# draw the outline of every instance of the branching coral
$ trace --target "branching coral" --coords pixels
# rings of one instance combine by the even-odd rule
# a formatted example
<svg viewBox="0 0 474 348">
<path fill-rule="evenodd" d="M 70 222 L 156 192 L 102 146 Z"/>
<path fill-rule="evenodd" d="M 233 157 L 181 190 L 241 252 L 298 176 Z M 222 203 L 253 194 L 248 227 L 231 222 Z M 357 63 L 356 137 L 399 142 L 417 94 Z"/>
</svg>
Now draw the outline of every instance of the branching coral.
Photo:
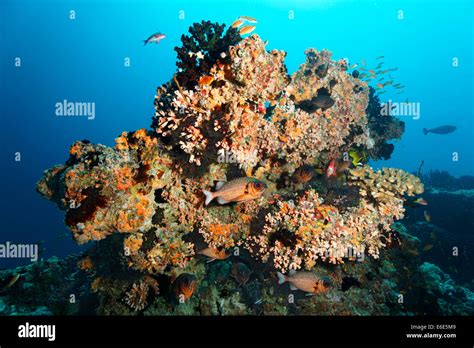
<svg viewBox="0 0 474 348">
<path fill-rule="evenodd" d="M 343 262 L 344 258 L 349 259 L 354 258 L 359 253 L 365 253 L 378 258 L 379 251 L 384 245 L 382 237 L 384 231 L 389 231 L 393 220 L 403 218 L 403 196 L 423 193 L 423 188 L 418 178 L 401 170 L 395 169 L 385 169 L 379 172 L 374 172 L 369 166 L 352 169 L 348 184 L 360 186 L 359 193 L 361 197 L 357 206 L 350 207 L 342 213 L 337 207 L 325 204 L 323 199 L 318 196 L 314 191 L 308 191 L 302 196 L 298 197 L 296 201 L 279 201 L 277 211 L 267 214 L 265 218 L 265 225 L 261 233 L 253 236 L 247 244 L 248 248 L 261 256 L 266 262 L 271 256 L 276 268 L 285 271 L 303 268 L 312 269 L 315 265 L 317 259 L 334 263 Z"/>
<path fill-rule="evenodd" d="M 190 35 L 181 35 L 182 47 L 174 47 L 177 54 L 177 66 L 179 69 L 178 78 L 186 88 L 193 88 L 197 83 L 194 77 L 207 74 L 217 60 L 225 61 L 225 53 L 230 45 L 236 45 L 241 39 L 236 29 L 231 27 L 224 33 L 225 24 L 212 23 L 209 21 L 203 21 L 200 23 L 194 23 L 189 29 Z M 202 54 L 202 58 L 198 57 L 198 52 Z"/>
<path fill-rule="evenodd" d="M 322 201 L 314 191 L 309 191 L 295 201 L 279 201 L 276 212 L 267 214 L 265 218 L 265 224 L 261 233 L 253 236 L 246 245 L 251 250 L 266 261 L 272 256 L 275 267 L 283 271 L 294 270 L 304 267 L 308 269 L 313 268 L 318 258 L 335 262 L 342 257 L 347 250 L 341 250 L 352 236 L 334 233 L 341 223 L 341 218 L 336 208 L 331 206 L 322 204 Z"/>
<path fill-rule="evenodd" d="M 402 170 L 394 168 L 384 168 L 378 171 L 375 171 L 367 165 L 350 170 L 350 177 L 351 183 L 360 187 L 360 194 L 369 200 L 373 200 L 379 204 L 386 204 L 398 200 L 402 200 L 404 195 L 412 196 L 423 193 L 424 188 L 419 178 Z"/>
</svg>

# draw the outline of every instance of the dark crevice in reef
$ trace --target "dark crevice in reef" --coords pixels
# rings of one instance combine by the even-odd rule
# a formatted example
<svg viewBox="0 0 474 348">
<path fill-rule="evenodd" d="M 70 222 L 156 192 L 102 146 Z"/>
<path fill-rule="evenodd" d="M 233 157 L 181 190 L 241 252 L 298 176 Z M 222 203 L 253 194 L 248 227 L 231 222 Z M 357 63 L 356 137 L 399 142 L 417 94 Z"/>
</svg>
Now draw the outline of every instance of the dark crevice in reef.
<svg viewBox="0 0 474 348">
<path fill-rule="evenodd" d="M 344 292 L 348 290 L 353 286 L 360 287 L 361 283 L 355 278 L 350 276 L 347 276 L 342 278 L 341 290 Z"/>
<path fill-rule="evenodd" d="M 382 104 L 373 87 L 369 87 L 369 102 L 367 106 L 366 112 L 371 136 L 375 143 L 371 149 L 367 149 L 367 152 L 372 159 L 377 160 L 383 159 L 385 160 L 389 160 L 394 149 L 394 145 L 387 142 L 396 139 L 400 139 L 405 129 L 405 123 L 397 118 L 390 115 L 383 115 L 382 110 Z"/>
<path fill-rule="evenodd" d="M 274 246 L 276 241 L 280 242 L 281 243 L 286 247 L 295 247 L 297 243 L 297 236 L 293 233 L 287 229 L 280 229 L 272 234 L 269 243 L 270 246 Z"/>
<path fill-rule="evenodd" d="M 75 208 L 71 208 L 66 212 L 65 223 L 69 226 L 74 226 L 78 223 L 82 223 L 91 220 L 94 216 L 95 212 L 100 208 L 104 208 L 107 204 L 107 200 L 105 196 L 100 195 L 99 190 L 92 188 L 87 188 L 81 193 L 87 197 L 83 200 L 82 200 L 79 207 Z"/>
<path fill-rule="evenodd" d="M 145 232 L 143 238 L 143 242 L 142 246 L 143 250 L 147 251 L 152 249 L 155 245 L 156 237 L 156 228 L 151 228 L 151 229 Z"/>
<path fill-rule="evenodd" d="M 162 225 L 164 217 L 164 209 L 158 206 L 155 208 L 155 212 L 152 217 L 152 223 L 159 226 Z M 154 199 L 157 204 L 159 204 L 166 203 L 166 200 L 162 197 L 163 189 L 156 189 L 154 192 Z"/>
<path fill-rule="evenodd" d="M 162 197 L 163 189 L 156 189 L 154 192 L 154 199 L 157 204 L 166 203 L 166 200 Z"/>
<path fill-rule="evenodd" d="M 335 100 L 330 97 L 330 92 L 327 88 L 323 87 L 317 90 L 317 96 L 314 97 L 308 100 L 304 100 L 297 104 L 298 107 L 307 112 L 310 113 L 314 112 L 319 109 L 325 110 L 330 108 L 335 104 Z"/>
<path fill-rule="evenodd" d="M 100 274 L 117 279 L 132 279 L 141 273 L 133 269 L 129 269 L 125 258 L 121 257 L 117 258 L 117 252 L 120 252 L 120 256 L 124 256 L 125 252 L 124 253 L 123 241 L 125 236 L 121 234 L 113 234 L 109 238 L 101 240 L 94 244 L 86 253 L 92 260 L 97 274 Z M 107 263 L 103 261 L 107 259 Z"/>
<path fill-rule="evenodd" d="M 147 173 L 150 168 L 149 164 L 141 164 L 136 173 L 134 178 L 136 183 L 138 184 L 141 183 L 146 183 L 149 179 L 149 177 Z"/>
</svg>

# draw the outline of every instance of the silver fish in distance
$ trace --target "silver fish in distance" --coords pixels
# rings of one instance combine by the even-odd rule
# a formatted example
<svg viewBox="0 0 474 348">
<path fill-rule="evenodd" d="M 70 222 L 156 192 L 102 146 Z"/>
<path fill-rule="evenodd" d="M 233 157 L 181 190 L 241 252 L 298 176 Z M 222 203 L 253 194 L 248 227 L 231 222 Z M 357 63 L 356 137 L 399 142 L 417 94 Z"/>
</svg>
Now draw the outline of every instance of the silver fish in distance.
<svg viewBox="0 0 474 348">
<path fill-rule="evenodd" d="M 145 40 L 143 40 L 144 44 L 145 45 L 147 45 L 149 43 L 159 43 L 162 39 L 166 38 L 166 35 L 158 32 L 150 36 Z"/>
</svg>

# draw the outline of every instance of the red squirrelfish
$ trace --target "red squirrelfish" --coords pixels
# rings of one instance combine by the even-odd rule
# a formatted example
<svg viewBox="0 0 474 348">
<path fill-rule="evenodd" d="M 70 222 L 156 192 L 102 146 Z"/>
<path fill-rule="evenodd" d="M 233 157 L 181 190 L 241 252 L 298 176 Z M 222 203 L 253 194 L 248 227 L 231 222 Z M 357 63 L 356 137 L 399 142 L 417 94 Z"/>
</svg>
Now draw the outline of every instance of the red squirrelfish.
<svg viewBox="0 0 474 348">
<path fill-rule="evenodd" d="M 216 185 L 216 191 L 212 192 L 205 190 L 202 190 L 206 198 L 205 201 L 205 205 L 208 205 L 216 197 L 219 204 L 226 204 L 232 202 L 242 202 L 259 198 L 263 194 L 267 187 L 265 183 L 253 177 L 243 177 L 241 178 L 235 179 L 228 182 L 218 182 Z"/>
<path fill-rule="evenodd" d="M 329 163 L 326 169 L 326 177 L 328 177 L 328 178 L 336 175 L 337 174 L 336 167 L 336 160 L 334 159 L 332 159 Z"/>
</svg>

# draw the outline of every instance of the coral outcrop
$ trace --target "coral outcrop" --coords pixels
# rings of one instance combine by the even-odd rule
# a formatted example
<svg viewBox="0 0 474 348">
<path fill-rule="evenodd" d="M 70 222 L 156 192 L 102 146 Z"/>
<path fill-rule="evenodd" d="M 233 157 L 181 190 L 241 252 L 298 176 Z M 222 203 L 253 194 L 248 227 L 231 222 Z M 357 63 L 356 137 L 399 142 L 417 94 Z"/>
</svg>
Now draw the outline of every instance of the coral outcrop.
<svg viewBox="0 0 474 348">
<path fill-rule="evenodd" d="M 262 261 L 273 271 L 313 270 L 335 264 L 350 263 L 363 256 L 376 259 L 387 245 L 387 236 L 394 221 L 403 217 L 405 197 L 423 193 L 422 185 L 417 177 L 397 169 L 386 169 L 376 172 L 367 166 L 355 167 L 344 158 L 351 149 L 375 150 L 384 141 L 374 140 L 376 132 L 366 113 L 369 102 L 369 89 L 366 83 L 348 74 L 345 60 L 333 61 L 329 51 L 306 50 L 306 62 L 290 77 L 284 64 L 285 51 L 269 50 L 256 33 L 242 40 L 233 27 L 224 34 L 224 26 L 203 22 L 190 27 L 190 36 L 183 35 L 181 48 L 177 46 L 179 70 L 170 81 L 157 89 L 152 129 L 121 133 L 114 148 L 82 141 L 72 144 L 68 162 L 46 171 L 36 189 L 66 212 L 65 221 L 77 243 L 99 242 L 86 253 L 87 260 L 81 263 L 93 277 L 91 288 L 102 296 L 101 307 L 105 313 L 142 312 L 164 304 L 151 301 L 150 296 L 168 296 L 170 283 L 184 272 L 196 277 L 197 293 L 211 299 L 218 296 L 215 289 L 206 289 L 199 251 L 208 247 L 218 253 L 232 248 L 233 257 L 245 252 L 254 267 Z M 242 176 L 253 176 L 265 182 L 268 188 L 262 197 L 246 203 L 205 206 L 202 190 L 214 186 L 215 181 L 227 181 Z M 211 301 L 204 307 L 205 299 L 200 303 L 202 314 L 244 314 L 250 311 L 239 304 L 242 295 L 260 304 L 264 297 L 251 278 L 245 286 L 255 289 L 238 295 L 232 292 L 224 302 Z M 315 168 L 316 176 L 304 184 L 287 180 L 297 168 L 304 165 Z M 184 308 L 191 308 L 196 302 L 191 295 Z M 274 304 L 266 307 L 268 314 L 276 310 Z"/>
</svg>

